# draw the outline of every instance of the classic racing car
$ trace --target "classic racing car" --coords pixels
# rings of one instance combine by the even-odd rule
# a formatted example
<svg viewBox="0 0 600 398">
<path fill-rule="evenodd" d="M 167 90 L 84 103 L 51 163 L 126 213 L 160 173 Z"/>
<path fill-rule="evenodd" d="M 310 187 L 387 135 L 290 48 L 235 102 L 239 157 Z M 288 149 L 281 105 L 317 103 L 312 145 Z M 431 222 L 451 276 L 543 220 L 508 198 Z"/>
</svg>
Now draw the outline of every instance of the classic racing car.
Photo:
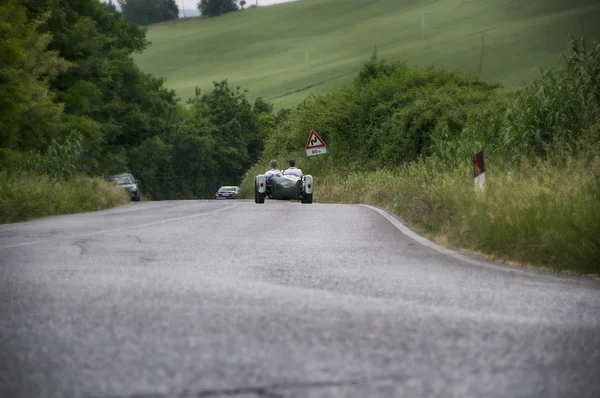
<svg viewBox="0 0 600 398">
<path fill-rule="evenodd" d="M 303 203 L 309 204 L 313 202 L 313 178 L 310 174 L 300 177 L 293 175 L 284 175 L 271 177 L 268 182 L 263 174 L 260 174 L 255 177 L 255 203 L 264 203 L 266 195 L 271 199 L 288 200 L 299 200 Z"/>
</svg>

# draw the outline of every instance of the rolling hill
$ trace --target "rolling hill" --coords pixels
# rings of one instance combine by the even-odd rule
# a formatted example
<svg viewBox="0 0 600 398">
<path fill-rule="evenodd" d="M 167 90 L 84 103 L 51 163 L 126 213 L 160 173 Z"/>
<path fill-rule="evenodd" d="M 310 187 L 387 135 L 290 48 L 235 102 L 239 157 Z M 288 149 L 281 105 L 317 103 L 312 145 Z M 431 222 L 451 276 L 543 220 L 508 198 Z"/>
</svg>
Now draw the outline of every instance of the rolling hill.
<svg viewBox="0 0 600 398">
<path fill-rule="evenodd" d="M 600 36 L 600 3 L 596 0 L 302 0 L 295 2 L 241 11 L 214 18 L 187 20 L 150 26 L 147 36 L 152 43 L 144 53 L 134 56 L 142 70 L 167 78 L 167 84 L 184 99 L 192 95 L 196 86 L 205 90 L 212 88 L 212 82 L 227 79 L 230 83 L 248 89 L 250 99 L 259 96 L 271 102 L 278 108 L 294 106 L 312 93 L 324 92 L 352 80 L 358 69 L 370 56 L 376 46 L 378 54 L 393 59 L 402 59 L 416 66 L 442 66 L 465 73 L 480 74 L 485 81 L 502 83 L 506 87 L 517 86 L 537 76 L 536 66 L 553 67 L 567 45 L 571 34 L 597 40 Z"/>
</svg>

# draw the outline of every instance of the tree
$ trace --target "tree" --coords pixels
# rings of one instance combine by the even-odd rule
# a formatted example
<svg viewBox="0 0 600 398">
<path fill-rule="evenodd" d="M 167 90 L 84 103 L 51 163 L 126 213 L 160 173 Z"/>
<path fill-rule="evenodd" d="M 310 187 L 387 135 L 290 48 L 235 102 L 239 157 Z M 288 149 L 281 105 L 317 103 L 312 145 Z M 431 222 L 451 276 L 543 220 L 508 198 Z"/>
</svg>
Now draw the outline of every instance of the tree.
<svg viewBox="0 0 600 398">
<path fill-rule="evenodd" d="M 61 58 L 57 52 L 48 49 L 52 36 L 46 33 L 42 34 L 37 29 L 43 22 L 41 17 L 34 20 L 28 19 L 27 10 L 19 1 L 0 4 L 0 67 L 0 148 L 4 148 L 4 156 L 10 156 L 9 151 L 23 151 L 44 149 L 62 130 L 62 106 L 54 101 L 54 95 L 50 88 L 51 81 L 73 65 Z"/>
<path fill-rule="evenodd" d="M 145 30 L 138 25 L 127 23 L 121 13 L 110 13 L 105 5 L 96 0 L 28 0 L 27 7 L 35 18 L 45 14 L 50 15 L 46 24 L 39 28 L 54 36 L 48 48 L 59 53 L 61 57 L 77 65 L 52 80 L 51 87 L 55 92 L 56 102 L 64 103 L 63 128 L 66 132 L 77 130 L 83 135 L 85 147 L 90 150 L 97 168 L 96 172 L 103 173 L 112 168 L 114 164 L 124 164 L 128 149 L 138 146 L 142 141 L 161 133 L 171 125 L 170 120 L 176 108 L 176 99 L 174 91 L 164 88 L 164 80 L 142 73 L 131 57 L 132 53 L 141 51 L 146 47 Z"/>
<path fill-rule="evenodd" d="M 155 23 L 166 21 L 179 18 L 179 9 L 174 0 L 117 0 L 120 4 L 123 15 L 128 22 L 136 23 L 140 25 L 149 25 Z"/>
<path fill-rule="evenodd" d="M 241 0 L 240 3 L 240 5 L 242 9 L 243 10 L 246 3 L 246 2 L 245 0 Z"/>
<path fill-rule="evenodd" d="M 230 12 L 239 10 L 236 0 L 201 0 L 198 4 L 198 9 L 201 11 L 202 15 L 209 16 L 209 17 L 216 16 Z"/>
</svg>

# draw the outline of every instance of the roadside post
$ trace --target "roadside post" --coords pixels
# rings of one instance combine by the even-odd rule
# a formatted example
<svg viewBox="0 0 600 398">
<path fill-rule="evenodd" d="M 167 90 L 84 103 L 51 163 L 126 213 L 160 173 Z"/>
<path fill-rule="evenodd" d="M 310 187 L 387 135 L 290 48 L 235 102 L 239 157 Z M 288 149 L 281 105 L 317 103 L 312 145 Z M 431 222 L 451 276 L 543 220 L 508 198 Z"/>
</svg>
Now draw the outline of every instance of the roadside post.
<svg viewBox="0 0 600 398">
<path fill-rule="evenodd" d="M 473 155 L 474 175 L 474 181 L 476 189 L 480 192 L 481 197 L 483 198 L 485 194 L 485 169 L 484 154 L 483 150 Z"/>
<path fill-rule="evenodd" d="M 305 148 L 307 157 L 316 156 L 319 170 L 320 170 L 320 164 L 318 156 L 322 154 L 326 154 L 327 153 L 325 141 L 318 135 L 314 129 L 310 132 Z"/>
</svg>

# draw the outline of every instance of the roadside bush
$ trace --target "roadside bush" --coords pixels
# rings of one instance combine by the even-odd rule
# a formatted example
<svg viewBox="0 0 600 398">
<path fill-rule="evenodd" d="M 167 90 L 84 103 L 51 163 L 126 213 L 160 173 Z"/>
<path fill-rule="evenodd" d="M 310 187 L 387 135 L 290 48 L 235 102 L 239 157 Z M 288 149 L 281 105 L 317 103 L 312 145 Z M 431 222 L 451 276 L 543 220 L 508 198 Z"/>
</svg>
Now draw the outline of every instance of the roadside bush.
<svg viewBox="0 0 600 398">
<path fill-rule="evenodd" d="M 6 171 L 0 171 L 0 223 L 9 223 L 29 220 L 38 217 L 100 210 L 125 204 L 129 202 L 129 197 L 123 189 L 111 183 L 98 178 L 91 178 L 83 176 L 76 176 L 67 180 L 60 180 L 41 175 L 19 172 L 10 174 Z"/>
<path fill-rule="evenodd" d="M 589 45 L 583 40 L 570 42 L 568 55 L 564 57 L 563 68 L 542 71 L 542 76 L 521 90 L 506 112 L 502 144 L 508 147 L 517 147 L 520 155 L 530 155 L 547 156 L 557 146 L 572 146 L 600 117 L 600 44 L 596 43 Z"/>
</svg>

